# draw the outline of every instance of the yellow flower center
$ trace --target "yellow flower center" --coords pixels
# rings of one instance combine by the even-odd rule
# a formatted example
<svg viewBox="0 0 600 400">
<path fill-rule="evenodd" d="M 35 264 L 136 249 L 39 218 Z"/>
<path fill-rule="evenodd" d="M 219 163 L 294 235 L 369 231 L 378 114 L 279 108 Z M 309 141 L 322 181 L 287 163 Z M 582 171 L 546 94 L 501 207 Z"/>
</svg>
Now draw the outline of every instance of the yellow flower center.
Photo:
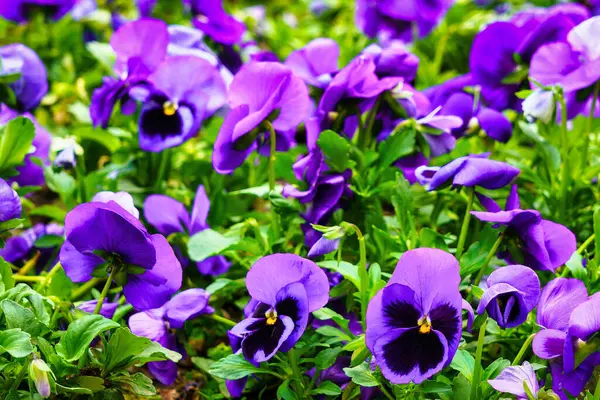
<svg viewBox="0 0 600 400">
<path fill-rule="evenodd" d="M 421 317 L 418 321 L 419 328 L 419 332 L 422 334 L 427 334 L 431 331 L 432 325 L 431 321 L 429 317 L 425 315 Z"/>
<path fill-rule="evenodd" d="M 170 116 L 174 115 L 177 111 L 178 110 L 178 106 L 177 102 L 166 101 L 163 105 L 163 111 L 165 115 Z"/>
<path fill-rule="evenodd" d="M 277 314 L 276 310 L 272 309 L 269 309 L 265 314 L 266 320 L 267 318 L 266 323 L 268 325 L 273 325 L 276 323 L 277 319 Z"/>
</svg>

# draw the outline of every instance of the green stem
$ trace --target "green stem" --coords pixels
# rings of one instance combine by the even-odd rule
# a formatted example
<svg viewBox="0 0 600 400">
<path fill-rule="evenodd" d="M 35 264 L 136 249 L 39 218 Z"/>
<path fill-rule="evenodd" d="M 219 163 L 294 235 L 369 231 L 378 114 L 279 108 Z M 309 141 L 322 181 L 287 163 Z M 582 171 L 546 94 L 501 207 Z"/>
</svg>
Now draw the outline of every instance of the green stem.
<svg viewBox="0 0 600 400">
<path fill-rule="evenodd" d="M 594 243 L 595 238 L 595 234 L 593 234 L 578 248 L 577 253 L 581 254 L 593 241 Z"/>
<path fill-rule="evenodd" d="M 594 85 L 593 97 L 593 101 L 591 106 L 590 113 L 587 120 L 587 124 L 584 138 L 584 142 L 582 154 L 581 159 L 581 170 L 584 171 L 587 165 L 589 149 L 590 140 L 590 136 L 592 132 L 592 124 L 594 117 L 596 105 L 598 98 L 600 90 L 600 80 Z"/>
<path fill-rule="evenodd" d="M 113 280 L 116 275 L 118 268 L 117 267 L 113 265 L 111 271 L 111 272 L 98 299 L 97 302 L 94 312 L 94 314 L 99 314 L 102 306 L 106 297 L 107 296 L 111 286 Z"/>
<path fill-rule="evenodd" d="M 381 100 L 381 97 L 378 97 L 374 105 L 369 112 L 367 116 L 366 124 L 362 128 L 359 133 L 358 144 L 361 149 L 367 149 L 370 143 L 374 124 Z M 358 117 L 360 121 L 360 114 Z"/>
<path fill-rule="evenodd" d="M 395 399 L 384 386 L 383 383 L 381 386 L 380 384 L 380 389 L 385 396 L 387 398 L 391 400 L 395 400 Z"/>
<path fill-rule="evenodd" d="M 484 341 L 486 330 L 487 316 L 485 316 L 480 328 L 478 338 L 477 345 L 475 362 L 473 374 L 471 390 L 469 400 L 477 400 L 478 396 L 478 390 L 481 378 L 482 371 L 482 367 L 481 363 Z"/>
<path fill-rule="evenodd" d="M 504 237 L 504 232 L 502 232 L 490 250 L 488 254 L 484 260 L 480 269 L 473 283 L 474 286 L 477 286 L 480 282 L 484 274 L 487 267 L 491 261 L 491 260 L 497 252 L 500 245 Z"/>
<path fill-rule="evenodd" d="M 50 282 L 56 273 L 57 273 L 63 269 L 62 265 L 59 261 L 54 267 L 45 277 L 46 281 L 49 282 Z"/>
<path fill-rule="evenodd" d="M 511 365 L 516 366 L 514 365 L 519 365 L 524 355 L 529 348 L 535 336 L 535 332 L 529 336 L 523 344 L 521 348 L 513 361 Z"/>
<path fill-rule="evenodd" d="M 360 291 L 361 307 L 361 312 L 363 327 L 366 323 L 366 314 L 369 301 L 369 276 L 367 271 L 366 248 L 365 240 L 363 234 L 357 226 L 351 223 L 345 223 L 347 227 L 353 229 L 357 236 L 359 244 L 359 250 L 360 258 L 358 266 L 358 271 Z"/>
<path fill-rule="evenodd" d="M 105 278 L 92 278 L 87 282 L 73 292 L 71 298 L 73 300 L 75 300 L 82 296 L 95 287 L 100 283 L 104 281 Z"/>
<path fill-rule="evenodd" d="M 463 253 L 471 217 L 471 212 L 475 195 L 475 190 L 471 187 L 469 190 L 469 197 L 467 202 L 467 206 L 461 229 L 456 251 L 456 257 L 459 262 Z"/>
<path fill-rule="evenodd" d="M 293 375 L 295 379 L 293 382 L 295 389 L 295 393 L 299 395 L 303 394 L 303 387 L 302 378 L 302 374 L 298 366 L 298 361 L 294 350 L 293 348 L 288 351 L 288 356 Z M 298 382 L 301 385 L 298 388 Z"/>
<path fill-rule="evenodd" d="M 43 276 L 32 276 L 26 275 L 28 276 L 18 275 L 13 275 L 13 279 L 17 282 L 44 282 L 46 278 Z"/>
<path fill-rule="evenodd" d="M 270 133 L 270 144 L 269 167 L 269 187 L 270 191 L 274 191 L 276 183 L 275 167 L 276 157 L 276 133 L 273 126 L 270 121 L 264 121 Z M 279 219 L 274 207 L 271 203 L 272 224 L 274 232 L 277 233 L 279 232 Z"/>
<path fill-rule="evenodd" d="M 18 271 L 16 275 L 20 275 L 22 276 L 27 275 L 28 272 L 35 268 L 35 267 L 40 256 L 40 252 L 36 252 L 36 254 L 21 267 Z"/>
<path fill-rule="evenodd" d="M 222 323 L 230 327 L 234 327 L 237 323 L 236 322 L 222 316 L 216 315 L 217 314 L 212 314 L 208 317 L 215 321 L 221 322 Z"/>
<path fill-rule="evenodd" d="M 570 159 L 569 161 L 570 145 L 567 124 L 567 115 L 566 102 L 562 93 L 559 95 L 559 100 L 561 107 L 561 114 L 562 150 L 561 156 L 563 165 L 561 176 L 559 220 L 564 223 L 567 221 L 567 215 L 570 180 Z"/>
<path fill-rule="evenodd" d="M 162 183 L 166 176 L 170 161 L 170 153 L 169 149 L 164 149 L 160 154 L 160 161 L 159 168 L 154 187 L 154 193 L 159 193 L 161 188 Z"/>
<path fill-rule="evenodd" d="M 595 389 L 594 396 L 594 400 L 600 400 L 600 380 L 599 378 Z"/>
</svg>

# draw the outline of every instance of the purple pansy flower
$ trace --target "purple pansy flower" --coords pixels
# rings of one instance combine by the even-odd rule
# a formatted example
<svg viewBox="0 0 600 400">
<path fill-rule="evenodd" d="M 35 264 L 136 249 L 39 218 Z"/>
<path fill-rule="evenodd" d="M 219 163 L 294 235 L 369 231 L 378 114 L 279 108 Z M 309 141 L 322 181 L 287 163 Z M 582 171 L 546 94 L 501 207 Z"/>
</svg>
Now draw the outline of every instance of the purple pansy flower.
<svg viewBox="0 0 600 400">
<path fill-rule="evenodd" d="M 181 286 L 182 278 L 181 266 L 167 240 L 160 234 L 150 235 L 140 221 L 113 200 L 106 203 L 94 202 L 81 204 L 68 213 L 65 222 L 66 239 L 60 253 L 60 260 L 67 275 L 73 282 L 85 282 L 105 268 L 119 268 L 114 280 L 122 286 L 125 297 L 135 308 L 143 310 L 162 306 Z"/>
<path fill-rule="evenodd" d="M 379 79 L 375 72 L 376 68 L 375 62 L 373 57 L 369 55 L 360 55 L 352 60 L 349 64 L 336 74 L 327 87 L 320 100 L 317 112 L 319 116 L 325 117 L 331 112 L 336 111 L 338 105 L 345 100 L 352 102 L 373 98 L 388 90 L 395 88 L 403 79 L 400 77 L 386 77 Z"/>
<path fill-rule="evenodd" d="M 458 261 L 450 254 L 439 249 L 420 248 L 404 253 L 386 286 L 370 301 L 367 314 L 366 344 L 373 354 L 385 377 L 393 384 L 420 383 L 432 376 L 450 363 L 458 347 L 462 331 L 462 299 L 458 289 L 460 281 Z"/>
<path fill-rule="evenodd" d="M 286 150 L 292 142 L 296 127 L 302 122 L 308 113 L 309 107 L 308 89 L 305 84 L 299 77 L 295 76 L 290 68 L 277 62 L 253 62 L 244 66 L 235 76 L 230 86 L 228 97 L 231 109 L 220 129 L 213 154 L 213 165 L 216 171 L 222 174 L 232 173 L 255 149 L 264 154 L 269 152 L 269 133 L 263 122 L 269 120 L 277 134 L 276 143 L 278 150 Z"/>
<path fill-rule="evenodd" d="M 539 384 L 533 367 L 526 361 L 525 361 L 522 366 L 510 366 L 506 368 L 494 379 L 487 381 L 495 390 L 499 392 L 512 394 L 520 400 L 528 400 L 528 395 L 524 388 L 526 384 L 530 392 L 536 399 L 539 391 Z"/>
<path fill-rule="evenodd" d="M 538 306 L 537 323 L 545 328 L 536 334 L 533 341 L 533 351 L 540 358 L 551 360 L 550 364 L 553 380 L 553 390 L 563 399 L 567 398 L 563 390 L 574 396 L 579 395 L 592 375 L 595 366 L 600 364 L 600 353 L 594 353 L 585 358 L 578 367 L 574 366 L 574 351 L 580 347 L 593 335 L 600 330 L 600 322 L 596 315 L 600 302 L 598 296 L 588 297 L 587 290 L 583 282 L 576 279 L 557 278 L 547 284 L 543 290 Z"/>
<path fill-rule="evenodd" d="M 289 67 L 297 76 L 301 78 L 309 85 L 319 88 L 325 88 L 331 81 L 333 77 L 338 70 L 338 60 L 340 52 L 339 46 L 334 40 L 327 38 L 318 38 L 313 40 L 301 49 L 293 51 L 285 61 L 285 65 Z"/>
<path fill-rule="evenodd" d="M 7 239 L 4 247 L 0 251 L 0 257 L 9 262 L 15 264 L 29 260 L 32 254 L 32 249 L 39 253 L 36 263 L 36 270 L 41 270 L 44 266 L 49 265 L 53 266 L 56 262 L 56 256 L 54 247 L 46 248 L 39 248 L 35 246 L 35 242 L 39 239 L 47 235 L 60 236 L 64 236 L 64 228 L 58 224 L 52 223 L 46 225 L 39 223 L 30 228 L 25 230 L 20 234 Z"/>
<path fill-rule="evenodd" d="M 358 0 L 356 7 L 356 23 L 365 34 L 370 37 L 376 37 L 385 42 L 397 39 L 407 42 L 412 40 L 412 26 L 417 25 L 419 37 L 423 37 L 430 33 L 454 2 L 454 0 L 387 0 L 383 1 L 369 0 Z"/>
<path fill-rule="evenodd" d="M 222 4 L 222 0 L 183 0 L 189 6 L 194 17 L 192 21 L 195 27 L 201 30 L 218 43 L 226 45 L 232 45 L 238 43 L 245 32 L 246 28 L 244 24 L 225 12 Z"/>
<path fill-rule="evenodd" d="M 51 141 L 51 134 L 43 128 L 37 121 L 33 115 L 26 113 L 20 116 L 28 118 L 32 121 L 36 129 L 36 133 L 32 143 L 35 148 L 35 151 L 26 155 L 23 165 L 15 168 L 19 172 L 18 176 L 8 179 L 8 183 L 16 182 L 21 186 L 39 186 L 44 185 L 45 181 L 43 167 L 33 161 L 34 157 L 41 160 L 44 165 L 49 165 L 49 156 Z M 5 106 L 0 106 L 0 126 L 21 115 L 15 111 Z"/>
<path fill-rule="evenodd" d="M 185 322 L 204 314 L 210 314 L 215 311 L 208 304 L 210 295 L 205 290 L 198 288 L 183 291 L 177 294 L 160 308 L 151 309 L 132 315 L 129 319 L 128 323 L 131 330 L 135 335 L 146 337 L 169 349 L 185 354 L 185 350 L 178 342 L 172 330 L 183 328 Z M 172 385 L 177 377 L 177 366 L 175 362 L 168 360 L 148 363 L 148 369 L 153 376 L 164 385 Z"/>
<path fill-rule="evenodd" d="M 111 77 L 104 77 L 103 85 L 94 91 L 90 108 L 91 118 L 95 126 L 107 127 L 114 107 L 117 102 L 121 102 L 122 113 L 127 114 L 134 113 L 137 107 L 135 100 L 130 96 L 130 90 L 137 85 L 142 84 L 166 57 L 169 40 L 169 35 L 166 24 L 162 21 L 148 18 L 143 18 L 136 21 L 130 22 L 122 26 L 112 35 L 110 43 L 116 54 L 116 61 L 114 67 L 114 71 L 119 78 Z"/>
<path fill-rule="evenodd" d="M 21 201 L 18 195 L 7 182 L 0 178 L 0 223 L 13 219 L 20 218 L 22 210 Z"/>
<path fill-rule="evenodd" d="M 183 232 L 187 232 L 191 236 L 208 228 L 207 219 L 210 207 L 210 203 L 205 191 L 204 186 L 200 185 L 197 190 L 192 209 L 191 215 L 182 203 L 170 197 L 163 195 L 151 195 L 147 197 L 144 203 L 144 218 L 163 235 L 168 236 L 174 233 Z M 229 269 L 230 263 L 222 256 L 215 256 L 196 263 L 199 272 L 206 275 L 219 275 L 224 273 Z"/>
<path fill-rule="evenodd" d="M 473 187 L 478 186 L 487 189 L 497 189 L 505 186 L 511 182 L 519 173 L 519 169 L 503 162 L 488 159 L 486 154 L 481 154 L 457 158 L 449 163 L 442 167 L 419 167 L 416 172 L 417 178 L 422 185 L 428 185 L 428 191 L 437 190 L 442 187 L 449 185 L 453 187 Z"/>
<path fill-rule="evenodd" d="M 600 17 L 594 17 L 580 23 L 568 33 L 566 40 L 547 44 L 537 50 L 532 58 L 530 72 L 530 77 L 544 85 L 560 85 L 567 93 L 583 91 L 592 86 L 600 79 L 600 52 L 597 45 L 597 38 L 600 33 Z M 582 93 L 584 100 L 582 101 L 579 96 L 567 96 L 569 112 L 571 116 L 584 110 L 587 103 L 591 101 L 592 93 Z"/>
<path fill-rule="evenodd" d="M 32 12 L 38 10 L 48 15 L 51 19 L 58 20 L 68 13 L 75 4 L 77 0 L 10 0 L 0 2 L 0 15 L 4 18 L 18 23 L 25 22 L 31 17 Z"/>
<path fill-rule="evenodd" d="M 480 315 L 486 310 L 491 318 L 495 320 L 501 328 L 513 328 L 521 324 L 526 320 L 529 313 L 536 306 L 540 293 L 540 283 L 536 274 L 531 268 L 520 265 L 511 265 L 494 270 L 487 279 L 487 286 L 481 298 L 477 311 Z"/>
<path fill-rule="evenodd" d="M 113 302 L 104 301 L 99 312 L 99 314 L 105 317 L 105 318 L 112 319 L 116 311 L 119 306 L 117 299 Z M 98 300 L 91 300 L 80 303 L 77 308 L 88 313 L 94 313 Z"/>
<path fill-rule="evenodd" d="M 376 44 L 371 44 L 363 50 L 362 54 L 373 57 L 376 67 L 375 72 L 377 76 L 381 78 L 388 77 L 402 77 L 405 81 L 410 82 L 414 81 L 417 71 L 419 63 L 419 58 L 414 54 L 409 52 L 405 46 L 401 43 L 395 42 L 383 48 Z"/>
<path fill-rule="evenodd" d="M 45 66 L 37 54 L 30 48 L 22 44 L 10 44 L 0 48 L 0 58 L 1 64 L 0 75 L 21 74 L 18 79 L 8 85 L 14 93 L 17 101 L 15 105 L 17 110 L 21 112 L 32 110 L 37 106 L 48 91 L 47 74 Z"/>
<path fill-rule="evenodd" d="M 293 254 L 274 254 L 259 259 L 252 267 L 246 277 L 246 284 L 251 297 L 258 302 L 251 317 L 245 319 L 230 330 L 232 334 L 243 338 L 241 342 L 241 350 L 247 360 L 258 363 L 269 360 L 278 351 L 286 352 L 292 348 L 302 335 L 307 325 L 309 313 L 317 310 L 326 305 L 329 300 L 329 284 L 325 272 L 313 262 Z"/>
<path fill-rule="evenodd" d="M 576 239 L 574 234 L 565 226 L 543 219 L 538 211 L 521 209 L 516 185 L 513 185 L 511 192 L 507 200 L 506 211 L 502 210 L 494 201 L 482 195 L 477 195 L 488 212 L 471 212 L 475 217 L 482 221 L 496 223 L 495 227 L 503 225 L 508 227 L 504 234 L 508 238 L 515 238 L 519 240 L 518 246 L 522 254 L 522 264 L 538 270 L 554 271 L 566 262 L 576 250 Z M 507 257 L 512 260 L 517 255 L 511 254 Z"/>
<path fill-rule="evenodd" d="M 218 70 L 207 61 L 194 56 L 174 56 L 161 63 L 157 68 L 146 80 L 152 86 L 144 97 L 139 122 L 139 139 L 140 147 L 146 151 L 159 152 L 165 149 L 179 145 L 196 135 L 203 119 L 208 117 L 225 104 L 226 87 Z"/>
<path fill-rule="evenodd" d="M 588 17 L 589 13 L 583 6 L 563 4 L 555 6 L 548 9 L 536 9 L 518 14 L 510 21 L 495 22 L 489 25 L 477 35 L 473 43 L 470 56 L 470 68 L 475 84 L 481 85 L 481 95 L 488 106 L 500 111 L 506 108 L 520 110 L 520 101 L 514 95 L 523 83 L 526 75 L 519 72 L 525 71 L 535 50 L 546 43 L 550 43 L 564 40 L 571 28 Z"/>
<path fill-rule="evenodd" d="M 135 217 L 137 219 L 139 219 L 139 210 L 135 207 L 134 202 L 132 197 L 129 193 L 121 191 L 121 192 L 102 191 L 95 194 L 93 198 L 92 197 L 92 202 L 96 202 L 107 203 L 111 201 L 115 202 L 125 210 Z"/>
</svg>

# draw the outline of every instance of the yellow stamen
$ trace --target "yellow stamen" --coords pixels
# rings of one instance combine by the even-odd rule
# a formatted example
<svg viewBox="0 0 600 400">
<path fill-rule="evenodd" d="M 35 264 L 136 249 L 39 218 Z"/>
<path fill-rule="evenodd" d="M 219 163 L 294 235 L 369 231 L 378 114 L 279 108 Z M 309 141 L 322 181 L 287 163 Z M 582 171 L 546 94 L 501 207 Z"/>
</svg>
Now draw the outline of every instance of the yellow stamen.
<svg viewBox="0 0 600 400">
<path fill-rule="evenodd" d="M 277 314 L 276 310 L 272 309 L 269 309 L 265 314 L 266 319 L 267 317 L 266 324 L 269 325 L 273 325 L 276 323 L 277 319 Z"/>
<path fill-rule="evenodd" d="M 174 115 L 177 111 L 178 110 L 178 106 L 177 102 L 166 101 L 163 105 L 163 111 L 165 115 L 170 116 Z"/>
<path fill-rule="evenodd" d="M 426 334 L 430 333 L 432 326 L 430 318 L 427 316 L 422 316 L 418 321 L 419 328 L 419 332 L 422 334 Z"/>
</svg>

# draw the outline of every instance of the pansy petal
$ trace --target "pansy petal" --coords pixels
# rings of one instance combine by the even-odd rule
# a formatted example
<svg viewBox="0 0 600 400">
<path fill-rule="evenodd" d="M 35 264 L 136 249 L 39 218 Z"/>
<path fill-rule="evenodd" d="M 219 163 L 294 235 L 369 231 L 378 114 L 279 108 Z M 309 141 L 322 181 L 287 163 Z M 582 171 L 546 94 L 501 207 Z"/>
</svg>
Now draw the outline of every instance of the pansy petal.
<svg viewBox="0 0 600 400">
<path fill-rule="evenodd" d="M 207 219 L 210 207 L 210 202 L 207 196 L 206 191 L 203 185 L 199 185 L 196 192 L 193 205 L 191 214 L 190 233 L 194 234 L 198 232 L 207 228 Z"/>
<path fill-rule="evenodd" d="M 580 280 L 572 278 L 556 278 L 548 283 L 544 288 L 539 299 L 537 313 L 537 323 L 541 326 L 550 329 L 554 329 L 563 331 L 567 330 L 571 313 L 576 307 L 588 299 L 587 290 L 585 284 Z"/>
<path fill-rule="evenodd" d="M 169 323 L 171 328 L 179 329 L 183 327 L 185 321 L 193 319 L 202 314 L 206 314 L 211 312 L 211 309 L 208 305 L 210 294 L 203 289 L 197 288 L 192 288 L 179 293 L 166 303 L 165 307 L 165 318 Z"/>
<path fill-rule="evenodd" d="M 543 329 L 535 335 L 532 346 L 534 353 L 539 357 L 543 359 L 551 359 L 559 357 L 563 355 L 563 351 L 566 338 L 566 333 L 555 329 Z"/>
<path fill-rule="evenodd" d="M 529 363 L 525 361 L 522 366 L 512 366 L 505 368 L 494 380 L 488 380 L 488 382 L 496 391 L 504 393 L 509 393 L 524 399 L 528 398 L 526 391 L 525 393 L 524 385 L 526 384 L 533 396 L 536 397 L 539 390 L 539 386 L 535 372 Z"/>
<path fill-rule="evenodd" d="M 242 350 L 244 355 L 249 361 L 259 363 L 269 360 L 279 349 L 291 334 L 294 328 L 294 324 L 291 318 L 284 316 L 278 316 L 276 322 L 272 325 L 266 324 L 266 319 L 263 318 L 253 324 L 246 327 L 252 331 L 246 335 L 242 341 Z"/>
<path fill-rule="evenodd" d="M 277 299 L 276 310 L 279 315 L 284 315 L 290 318 L 294 324 L 294 328 L 287 339 L 281 346 L 280 351 L 285 352 L 292 348 L 303 334 L 308 322 L 308 301 L 306 291 L 301 283 L 297 282 L 288 285 L 281 289 L 277 294 Z"/>
<path fill-rule="evenodd" d="M 142 336 L 157 342 L 162 342 L 167 334 L 167 330 L 163 320 L 162 319 L 163 310 L 148 310 L 150 311 L 141 312 L 134 314 L 129 318 L 128 323 L 131 332 L 138 336 Z"/>
<path fill-rule="evenodd" d="M 144 202 L 144 217 L 157 231 L 166 236 L 179 232 L 183 232 L 189 228 L 189 213 L 183 204 L 172 198 L 164 195 L 154 194 L 147 197 Z"/>
<path fill-rule="evenodd" d="M 577 306 L 570 315 L 570 319 L 568 333 L 574 337 L 578 338 L 584 341 L 586 341 L 596 333 L 600 331 L 600 316 L 598 312 L 600 309 L 600 298 L 596 297 L 586 301 Z"/>
<path fill-rule="evenodd" d="M 329 284 L 325 272 L 313 262 L 293 254 L 274 254 L 259 259 L 250 269 L 246 277 L 246 285 L 251 296 L 262 303 L 273 305 L 276 303 L 276 297 L 279 290 L 291 283 L 300 282 L 304 285 L 308 298 L 309 313 L 324 306 L 329 300 Z"/>
</svg>

